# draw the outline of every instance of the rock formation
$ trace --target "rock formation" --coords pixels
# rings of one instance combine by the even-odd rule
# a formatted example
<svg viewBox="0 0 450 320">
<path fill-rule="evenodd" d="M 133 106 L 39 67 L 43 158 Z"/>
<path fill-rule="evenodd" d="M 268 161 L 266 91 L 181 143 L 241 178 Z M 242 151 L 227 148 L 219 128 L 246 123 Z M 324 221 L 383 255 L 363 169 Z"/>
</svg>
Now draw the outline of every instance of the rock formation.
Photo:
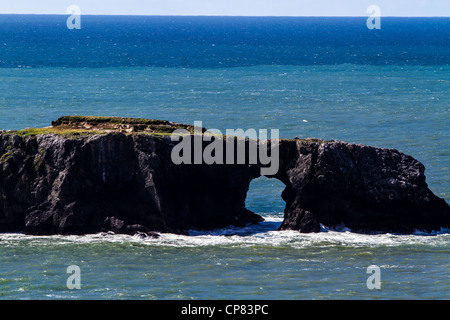
<svg viewBox="0 0 450 320">
<path fill-rule="evenodd" d="M 111 231 L 130 234 L 160 232 L 186 233 L 191 229 L 212 229 L 230 225 L 239 226 L 262 221 L 261 217 L 245 208 L 245 199 L 251 181 L 260 176 L 261 164 L 174 164 L 170 156 L 176 142 L 171 140 L 170 133 L 181 128 L 192 132 L 192 126 L 156 120 L 91 117 L 62 117 L 47 128 L 0 132 L 0 232 L 23 232 L 36 235 L 49 234 L 81 234 Z M 391 232 L 409 233 L 417 229 L 429 231 L 450 227 L 450 207 L 446 202 L 433 194 L 426 184 L 423 165 L 413 158 L 398 151 L 342 142 L 313 139 L 281 139 L 279 145 L 279 171 L 268 178 L 280 179 L 286 186 L 282 196 L 286 203 L 284 220 L 280 228 L 311 232 L 320 231 L 320 224 L 331 227 L 342 223 L 356 233 Z"/>
</svg>

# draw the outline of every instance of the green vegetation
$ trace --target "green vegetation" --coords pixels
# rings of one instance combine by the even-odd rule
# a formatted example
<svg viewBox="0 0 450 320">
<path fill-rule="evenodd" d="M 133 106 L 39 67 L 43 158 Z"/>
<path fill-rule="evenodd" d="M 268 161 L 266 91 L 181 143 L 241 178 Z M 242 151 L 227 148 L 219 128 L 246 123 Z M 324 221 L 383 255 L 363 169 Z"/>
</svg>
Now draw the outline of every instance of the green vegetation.
<svg viewBox="0 0 450 320">
<path fill-rule="evenodd" d="M 47 127 L 49 128 L 28 128 L 20 130 L 14 131 L 9 131 L 4 134 L 17 135 L 22 137 L 35 136 L 45 134 L 55 134 L 63 136 L 69 138 L 73 138 L 91 135 L 96 134 L 105 134 L 108 132 L 102 131 L 90 131 L 79 129 L 57 128 Z"/>
<path fill-rule="evenodd" d="M 38 128 L 28 128 L 20 130 L 3 132 L 2 134 L 13 135 L 18 135 L 24 137 L 31 137 L 44 134 L 56 134 L 71 139 L 81 139 L 88 136 L 103 134 L 107 134 L 113 132 L 119 132 L 126 135 L 139 134 L 143 134 L 155 136 L 166 136 L 178 129 L 183 129 L 188 130 L 192 135 L 194 132 L 194 126 L 170 122 L 166 120 L 159 120 L 138 118 L 116 117 L 94 116 L 64 116 L 52 122 L 52 127 Z M 327 142 L 320 139 L 311 138 L 303 139 L 295 138 L 293 139 L 280 139 L 280 141 L 285 141 L 290 142 L 298 140 L 313 143 L 317 143 L 321 144 Z M 211 134 L 214 136 L 220 136 L 226 139 L 226 135 Z"/>
<path fill-rule="evenodd" d="M 36 171 L 38 171 L 39 168 L 45 158 L 46 154 L 46 151 L 43 147 L 39 148 L 38 153 L 35 155 L 34 160 L 34 166 Z"/>
<path fill-rule="evenodd" d="M 5 162 L 11 157 L 12 153 L 12 152 L 9 151 L 5 153 L 0 157 L 0 162 Z"/>
<path fill-rule="evenodd" d="M 20 136 L 24 138 L 30 137 L 34 137 L 40 135 L 50 134 L 54 134 L 70 139 L 81 139 L 85 137 L 96 135 L 105 135 L 111 133 L 118 132 L 126 135 L 141 134 L 156 136 L 168 136 L 172 131 L 172 130 L 164 132 L 165 131 L 159 132 L 146 131 L 138 132 L 126 132 L 111 130 L 89 130 L 83 129 L 61 128 L 55 127 L 57 128 L 48 127 L 50 128 L 28 128 L 20 130 L 10 131 L 3 133 L 5 135 L 16 135 Z"/>
<path fill-rule="evenodd" d="M 164 120 L 156 120 L 136 118 L 112 117 L 82 116 L 64 116 L 53 122 L 51 127 L 39 128 L 28 128 L 20 130 L 13 130 L 1 133 L 4 134 L 25 137 L 47 134 L 56 134 L 68 138 L 75 139 L 98 134 L 107 134 L 111 132 L 119 132 L 125 134 L 143 133 L 148 134 L 161 136 L 170 134 L 177 129 L 185 129 L 193 133 L 193 126 L 174 123 Z"/>
<path fill-rule="evenodd" d="M 186 129 L 193 132 L 193 126 L 175 123 L 164 120 L 158 120 L 138 118 L 114 117 L 88 116 L 64 116 L 51 123 L 53 127 L 67 127 L 78 128 L 83 127 L 89 129 L 93 128 L 98 129 L 132 132 L 146 132 L 171 133 L 177 129 Z"/>
</svg>

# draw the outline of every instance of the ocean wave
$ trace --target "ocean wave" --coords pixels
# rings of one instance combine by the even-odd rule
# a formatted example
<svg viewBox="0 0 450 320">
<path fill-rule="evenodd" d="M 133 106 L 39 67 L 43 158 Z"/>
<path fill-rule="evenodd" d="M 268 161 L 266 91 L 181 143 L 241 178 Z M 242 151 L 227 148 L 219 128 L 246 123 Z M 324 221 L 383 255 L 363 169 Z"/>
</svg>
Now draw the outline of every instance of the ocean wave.
<svg viewBox="0 0 450 320">
<path fill-rule="evenodd" d="M 419 231 L 407 235 L 386 233 L 369 235 L 354 233 L 343 225 L 333 229 L 322 226 L 321 233 L 300 233 L 296 231 L 288 230 L 281 231 L 277 230 L 283 219 L 279 217 L 266 217 L 265 222 L 240 228 L 232 226 L 225 228 L 208 231 L 191 230 L 188 235 L 182 235 L 166 233 L 161 233 L 159 238 L 143 238 L 138 235 L 129 235 L 109 233 L 101 233 L 85 235 L 66 235 L 34 236 L 17 233 L 10 233 L 0 234 L 0 246 L 28 245 L 41 246 L 55 245 L 104 243 L 119 244 L 134 244 L 146 246 L 191 247 L 214 246 L 237 246 L 241 247 L 250 246 L 284 247 L 303 248 L 313 246 L 334 247 L 332 246 L 355 247 L 396 246 L 421 244 L 436 246 L 450 244 L 450 230 L 446 229 L 430 233 Z"/>
</svg>

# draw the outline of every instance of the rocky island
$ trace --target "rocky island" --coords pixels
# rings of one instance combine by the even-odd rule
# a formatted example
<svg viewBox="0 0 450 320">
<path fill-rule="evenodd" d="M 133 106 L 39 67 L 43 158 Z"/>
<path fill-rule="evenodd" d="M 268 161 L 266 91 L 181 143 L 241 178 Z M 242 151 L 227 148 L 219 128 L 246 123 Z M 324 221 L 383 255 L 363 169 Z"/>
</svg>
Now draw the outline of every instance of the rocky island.
<svg viewBox="0 0 450 320">
<path fill-rule="evenodd" d="M 245 164 L 174 164 L 170 155 L 176 144 L 170 134 L 179 128 L 193 133 L 193 126 L 158 120 L 106 117 L 67 116 L 54 121 L 51 127 L 0 132 L 0 232 L 22 232 L 33 235 L 64 234 L 84 234 L 110 231 L 127 234 L 161 232 L 186 234 L 192 229 L 206 230 L 230 225 L 241 226 L 262 221 L 262 217 L 246 209 L 245 201 L 250 182 L 261 175 L 261 163 Z M 319 232 L 321 224 L 330 227 L 343 224 L 354 232 L 367 233 L 383 232 L 410 233 L 417 229 L 428 231 L 450 228 L 450 208 L 446 201 L 434 195 L 427 185 L 423 165 L 412 157 L 393 149 L 385 149 L 336 141 L 328 141 L 317 139 L 279 139 L 279 168 L 276 174 L 267 177 L 281 180 L 285 186 L 282 197 L 286 203 L 281 230 L 289 229 L 304 232 Z M 209 142 L 203 142 L 205 148 Z"/>
</svg>

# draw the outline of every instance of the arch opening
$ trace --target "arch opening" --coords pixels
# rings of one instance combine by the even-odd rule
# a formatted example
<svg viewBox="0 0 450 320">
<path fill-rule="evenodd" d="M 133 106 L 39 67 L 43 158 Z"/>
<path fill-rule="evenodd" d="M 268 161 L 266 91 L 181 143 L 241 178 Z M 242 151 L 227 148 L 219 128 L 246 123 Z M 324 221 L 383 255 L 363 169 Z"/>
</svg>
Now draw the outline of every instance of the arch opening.
<svg viewBox="0 0 450 320">
<path fill-rule="evenodd" d="M 269 178 L 265 176 L 261 176 L 254 179 L 250 182 L 245 201 L 245 208 L 261 216 L 266 220 L 277 221 L 281 222 L 284 216 L 284 212 L 286 204 L 281 195 L 286 186 L 284 183 L 276 178 Z"/>
</svg>

